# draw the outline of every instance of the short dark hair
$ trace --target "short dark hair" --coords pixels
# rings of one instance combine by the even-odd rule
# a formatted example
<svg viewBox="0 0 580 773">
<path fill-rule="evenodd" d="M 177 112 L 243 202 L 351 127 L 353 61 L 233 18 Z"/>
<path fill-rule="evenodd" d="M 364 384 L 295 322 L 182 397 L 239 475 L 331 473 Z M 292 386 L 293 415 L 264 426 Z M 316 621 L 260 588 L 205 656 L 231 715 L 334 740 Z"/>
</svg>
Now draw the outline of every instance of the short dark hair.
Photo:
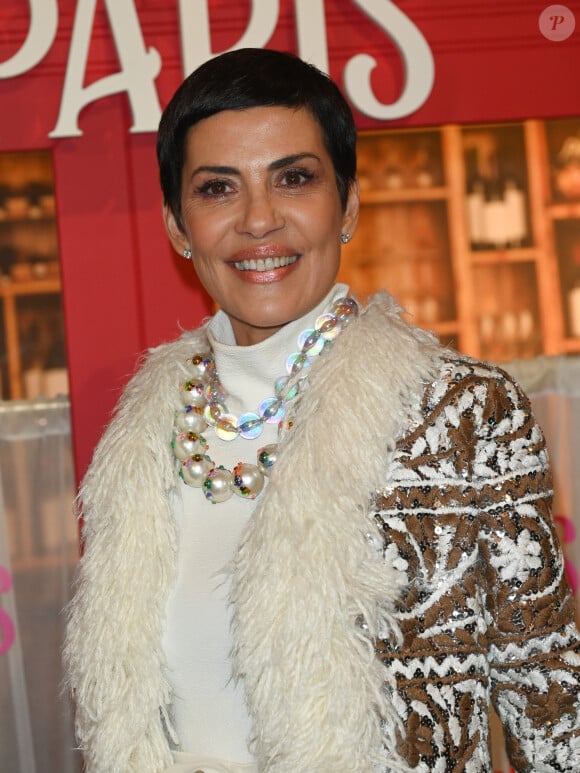
<svg viewBox="0 0 580 773">
<path fill-rule="evenodd" d="M 204 63 L 185 79 L 173 96 L 162 115 L 157 138 L 157 155 L 164 198 L 181 228 L 181 189 L 186 137 L 190 128 L 200 121 L 224 110 L 239 110 L 263 106 L 282 106 L 307 109 L 321 127 L 325 146 L 333 163 L 338 191 L 343 209 L 345 209 L 350 188 L 356 176 L 356 130 L 352 113 L 348 104 L 335 83 L 321 71 L 292 54 L 268 49 L 246 48 L 227 52 Z"/>
</svg>

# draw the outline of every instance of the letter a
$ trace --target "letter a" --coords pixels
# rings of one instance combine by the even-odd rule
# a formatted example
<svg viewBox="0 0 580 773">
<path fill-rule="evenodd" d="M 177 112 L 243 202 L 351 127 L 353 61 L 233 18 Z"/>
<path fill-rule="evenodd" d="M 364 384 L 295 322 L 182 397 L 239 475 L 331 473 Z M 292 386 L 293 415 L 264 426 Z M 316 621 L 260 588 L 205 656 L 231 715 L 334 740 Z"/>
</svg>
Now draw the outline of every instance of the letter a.
<svg viewBox="0 0 580 773">
<path fill-rule="evenodd" d="M 179 4 L 180 22 L 182 41 L 183 72 L 185 77 L 202 64 L 222 52 L 213 52 L 211 46 L 211 35 L 208 6 L 207 0 L 180 0 Z M 279 11 L 279 0 L 252 0 L 250 14 L 250 19 L 245 32 L 235 45 L 230 50 L 248 47 L 264 47 L 271 37 L 276 27 Z"/>
<path fill-rule="evenodd" d="M 83 81 L 86 69 L 91 31 L 94 20 L 96 0 L 79 0 L 77 7 L 59 117 L 56 126 L 49 137 L 83 136 L 78 125 L 78 114 L 89 103 L 106 96 L 127 91 L 133 115 L 132 132 L 152 132 L 156 130 L 161 112 L 159 101 L 154 82 L 160 70 L 161 60 L 157 50 L 145 48 L 133 0 L 104 0 L 121 66 L 120 72 L 110 75 L 83 88 Z"/>
</svg>

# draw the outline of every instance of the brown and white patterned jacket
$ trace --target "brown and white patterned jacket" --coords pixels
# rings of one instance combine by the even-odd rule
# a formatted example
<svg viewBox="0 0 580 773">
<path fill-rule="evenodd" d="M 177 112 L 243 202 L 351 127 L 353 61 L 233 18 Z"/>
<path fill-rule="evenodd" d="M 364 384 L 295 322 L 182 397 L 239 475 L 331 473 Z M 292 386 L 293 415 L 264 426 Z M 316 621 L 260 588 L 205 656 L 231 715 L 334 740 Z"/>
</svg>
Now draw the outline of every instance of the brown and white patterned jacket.
<svg viewBox="0 0 580 773">
<path fill-rule="evenodd" d="M 516 771 L 580 771 L 580 644 L 573 624 L 574 602 L 562 568 L 562 559 L 550 512 L 551 482 L 544 439 L 524 395 L 502 370 L 458 356 L 444 362 L 440 377 L 424 394 L 421 422 L 399 440 L 387 484 L 374 498 L 375 516 L 383 534 L 385 555 L 405 572 L 407 583 L 396 610 L 404 640 L 400 647 L 378 640 L 376 652 L 388 670 L 398 711 L 404 719 L 406 738 L 402 743 L 406 758 L 416 771 L 489 771 L 487 715 L 490 699 L 502 720 L 510 759 Z"/>
</svg>

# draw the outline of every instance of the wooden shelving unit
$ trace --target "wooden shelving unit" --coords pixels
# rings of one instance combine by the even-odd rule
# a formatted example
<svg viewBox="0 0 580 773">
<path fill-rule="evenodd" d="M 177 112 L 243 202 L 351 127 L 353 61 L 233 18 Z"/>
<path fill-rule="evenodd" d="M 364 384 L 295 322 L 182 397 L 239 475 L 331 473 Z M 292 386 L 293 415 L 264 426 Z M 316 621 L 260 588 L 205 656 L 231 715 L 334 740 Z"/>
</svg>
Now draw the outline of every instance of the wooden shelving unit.
<svg viewBox="0 0 580 773">
<path fill-rule="evenodd" d="M 426 130 L 399 130 L 361 133 L 359 140 L 359 176 L 361 183 L 361 218 L 356 238 L 345 248 L 340 276 L 361 298 L 383 288 L 393 293 L 417 323 L 436 332 L 444 341 L 464 352 L 498 362 L 540 354 L 580 353 L 580 330 L 570 308 L 570 294 L 578 284 L 577 301 L 580 305 L 580 153 L 575 161 L 574 151 L 580 149 L 580 118 L 549 121 L 532 120 L 506 124 L 461 127 L 449 125 Z M 475 233 L 475 202 L 486 218 L 487 234 Z M 578 165 L 578 191 L 575 187 L 574 164 Z"/>
<path fill-rule="evenodd" d="M 58 368 L 64 368 L 64 334 L 60 298 L 61 286 L 59 274 L 58 242 L 53 185 L 51 157 L 46 150 L 0 154 L 0 361 L 2 377 L 1 398 L 16 399 L 33 396 L 26 387 L 25 370 L 38 375 L 52 366 L 50 362 L 57 350 Z"/>
<path fill-rule="evenodd" d="M 60 295 L 61 289 L 61 283 L 59 278 L 48 278 L 25 281 L 0 283 L 0 298 L 2 302 L 2 308 L 4 324 L 4 342 L 6 358 L 6 368 L 8 375 L 8 393 L 11 399 L 19 399 L 24 397 L 23 375 L 17 302 L 18 298 L 42 295 Z"/>
</svg>

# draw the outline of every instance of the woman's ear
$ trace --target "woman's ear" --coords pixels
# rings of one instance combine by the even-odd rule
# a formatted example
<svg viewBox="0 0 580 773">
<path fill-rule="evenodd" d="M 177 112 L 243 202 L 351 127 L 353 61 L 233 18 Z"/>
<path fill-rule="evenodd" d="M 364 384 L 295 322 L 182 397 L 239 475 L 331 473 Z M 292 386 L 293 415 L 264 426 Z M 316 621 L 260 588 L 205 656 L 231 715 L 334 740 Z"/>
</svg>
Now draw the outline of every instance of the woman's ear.
<svg viewBox="0 0 580 773">
<path fill-rule="evenodd" d="M 360 192 L 358 180 L 356 178 L 350 186 L 343 218 L 343 232 L 348 233 L 352 236 L 355 232 L 358 224 L 360 203 Z"/>
<path fill-rule="evenodd" d="M 166 231 L 173 247 L 179 255 L 183 255 L 184 250 L 190 247 L 188 239 L 181 229 L 174 214 L 168 204 L 164 202 L 163 207 L 163 218 Z"/>
</svg>

